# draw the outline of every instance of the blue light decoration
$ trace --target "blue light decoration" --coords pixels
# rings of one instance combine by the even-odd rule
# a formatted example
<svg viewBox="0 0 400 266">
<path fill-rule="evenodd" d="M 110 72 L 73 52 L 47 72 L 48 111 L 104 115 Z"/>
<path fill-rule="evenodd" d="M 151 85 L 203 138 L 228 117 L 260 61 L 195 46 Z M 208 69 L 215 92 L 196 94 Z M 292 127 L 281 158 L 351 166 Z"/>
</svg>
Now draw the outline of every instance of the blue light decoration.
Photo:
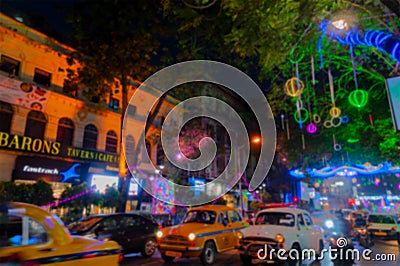
<svg viewBox="0 0 400 266">
<path fill-rule="evenodd" d="M 355 27 L 350 29 L 339 29 L 334 26 L 331 21 L 323 20 L 319 26 L 323 33 L 331 39 L 333 40 L 337 40 L 339 43 L 349 45 L 362 45 L 376 48 L 391 55 L 395 60 L 400 61 L 400 39 L 392 34 L 386 33 L 381 31 L 369 30 L 361 34 Z"/>
<path fill-rule="evenodd" d="M 371 165 L 370 163 L 366 163 L 362 165 L 357 164 L 350 166 L 346 165 L 340 166 L 328 166 L 321 169 L 308 169 L 304 171 L 300 168 L 289 171 L 291 176 L 299 179 L 308 177 L 315 178 L 326 178 L 334 176 L 351 177 L 359 175 L 366 176 L 384 174 L 393 174 L 400 173 L 400 166 L 394 166 L 390 163 L 386 162 L 387 163 L 380 164 L 376 166 Z"/>
</svg>

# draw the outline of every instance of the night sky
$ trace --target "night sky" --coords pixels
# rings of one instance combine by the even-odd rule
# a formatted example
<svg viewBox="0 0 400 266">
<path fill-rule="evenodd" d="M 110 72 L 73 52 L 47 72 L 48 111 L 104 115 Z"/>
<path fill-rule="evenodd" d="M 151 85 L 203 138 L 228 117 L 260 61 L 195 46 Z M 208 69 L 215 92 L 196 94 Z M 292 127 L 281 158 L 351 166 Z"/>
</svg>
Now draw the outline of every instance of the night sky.
<svg viewBox="0 0 400 266">
<path fill-rule="evenodd" d="M 17 15 L 24 19 L 23 23 L 54 38 L 63 43 L 68 44 L 71 38 L 69 37 L 71 30 L 71 26 L 66 21 L 67 17 L 63 9 L 70 8 L 75 0 L 59 0 L 61 1 L 53 0 L 0 0 L 0 11 L 11 17 L 15 18 Z"/>
</svg>

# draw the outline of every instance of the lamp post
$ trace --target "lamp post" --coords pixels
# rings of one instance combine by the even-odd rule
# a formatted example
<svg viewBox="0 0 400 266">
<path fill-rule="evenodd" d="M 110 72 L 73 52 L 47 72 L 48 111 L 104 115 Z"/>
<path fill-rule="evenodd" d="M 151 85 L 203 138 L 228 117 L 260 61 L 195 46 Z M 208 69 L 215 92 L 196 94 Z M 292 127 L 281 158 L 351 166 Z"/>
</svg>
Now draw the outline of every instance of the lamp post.
<svg viewBox="0 0 400 266">
<path fill-rule="evenodd" d="M 244 147 L 244 145 L 238 147 L 236 154 L 237 160 L 236 158 L 238 173 L 240 175 L 239 184 L 239 193 L 240 207 L 242 216 L 244 216 L 244 206 L 243 197 L 242 182 L 242 178 L 246 178 L 246 170 L 244 170 L 244 173 L 241 173 L 240 170 L 240 166 L 241 164 L 240 159 L 241 151 Z M 261 144 L 261 138 L 257 136 L 258 137 L 253 137 L 250 142 L 251 145 L 251 143 L 256 144 Z M 250 157 L 249 157 L 250 159 L 252 158 Z"/>
</svg>

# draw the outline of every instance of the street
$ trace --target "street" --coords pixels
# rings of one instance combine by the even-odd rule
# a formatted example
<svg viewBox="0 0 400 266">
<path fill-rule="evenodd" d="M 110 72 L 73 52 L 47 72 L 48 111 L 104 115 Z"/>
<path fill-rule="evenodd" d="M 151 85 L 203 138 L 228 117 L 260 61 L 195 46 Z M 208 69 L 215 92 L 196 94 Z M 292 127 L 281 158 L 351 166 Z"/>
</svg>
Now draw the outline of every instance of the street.
<svg viewBox="0 0 400 266">
<path fill-rule="evenodd" d="M 371 258 L 378 258 L 379 254 L 383 258 L 382 254 L 388 255 L 390 254 L 394 254 L 396 259 L 391 261 L 383 261 L 371 260 L 369 261 L 365 260 L 361 254 L 364 248 L 357 245 L 355 246 L 360 252 L 360 261 L 356 261 L 355 265 L 369 266 L 382 265 L 400 265 L 400 248 L 396 241 L 390 241 L 376 240 L 374 246 L 370 248 L 372 251 Z M 172 263 L 164 263 L 160 255 L 157 251 L 156 254 L 151 258 L 143 258 L 138 254 L 133 254 L 127 255 L 125 259 L 120 265 L 191 265 L 189 266 L 197 265 L 201 265 L 199 258 L 185 258 L 177 259 Z M 218 254 L 214 265 L 229 266 L 237 266 L 242 265 L 238 254 L 235 249 L 224 253 Z M 321 262 L 314 262 L 311 260 L 303 261 L 302 265 L 317 266 L 333 266 L 333 264 L 327 255 Z M 257 263 L 256 265 L 268 265 L 264 263 Z"/>
</svg>

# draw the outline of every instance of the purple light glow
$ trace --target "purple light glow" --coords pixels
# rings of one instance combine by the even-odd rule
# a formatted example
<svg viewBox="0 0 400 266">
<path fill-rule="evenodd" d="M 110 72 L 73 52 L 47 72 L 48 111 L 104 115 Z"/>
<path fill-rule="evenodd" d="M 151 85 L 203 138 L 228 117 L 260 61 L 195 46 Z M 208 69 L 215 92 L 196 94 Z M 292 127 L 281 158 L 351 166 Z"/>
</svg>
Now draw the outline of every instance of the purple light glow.
<svg viewBox="0 0 400 266">
<path fill-rule="evenodd" d="M 306 127 L 308 133 L 312 134 L 316 133 L 317 129 L 316 125 L 313 123 L 311 123 L 307 125 L 307 129 Z"/>
<path fill-rule="evenodd" d="M 41 208 L 51 207 L 55 207 L 56 206 L 64 203 L 75 199 L 91 192 L 95 190 L 95 188 L 91 188 L 83 192 L 77 194 L 68 198 L 63 199 L 61 200 L 55 201 L 51 203 L 41 206 Z"/>
</svg>

